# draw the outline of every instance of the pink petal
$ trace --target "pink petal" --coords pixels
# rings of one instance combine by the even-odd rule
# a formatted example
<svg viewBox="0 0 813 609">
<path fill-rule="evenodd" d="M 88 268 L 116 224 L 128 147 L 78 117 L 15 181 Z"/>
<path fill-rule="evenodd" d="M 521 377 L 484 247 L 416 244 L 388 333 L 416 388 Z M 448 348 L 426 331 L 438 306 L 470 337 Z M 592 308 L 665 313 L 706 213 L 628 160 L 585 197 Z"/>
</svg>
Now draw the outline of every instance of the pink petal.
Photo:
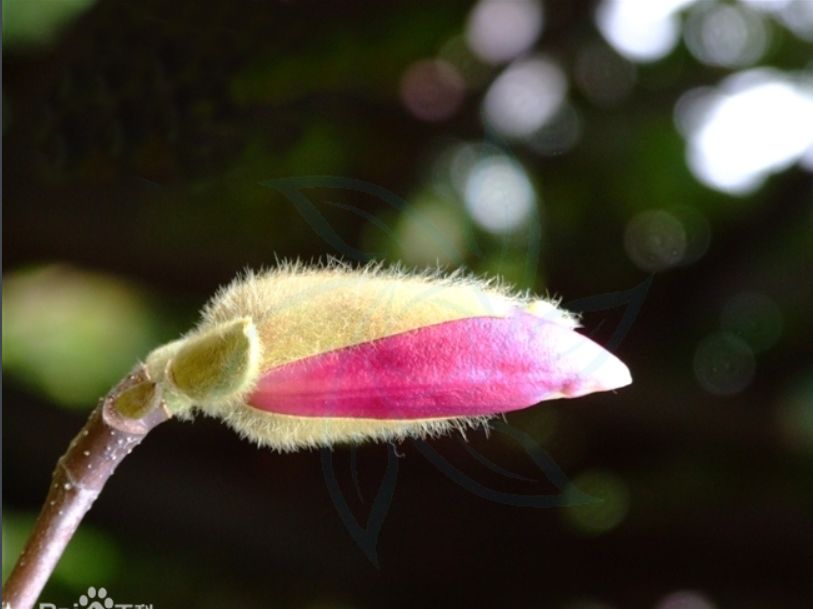
<svg viewBox="0 0 813 609">
<path fill-rule="evenodd" d="M 403 419 L 472 416 L 522 409 L 545 399 L 577 396 L 621 387 L 632 382 L 627 367 L 613 355 L 589 339 L 564 326 L 518 310 L 510 317 L 475 317 L 441 323 L 309 357 L 270 369 L 263 374 L 248 402 L 258 409 L 295 416 Z"/>
</svg>

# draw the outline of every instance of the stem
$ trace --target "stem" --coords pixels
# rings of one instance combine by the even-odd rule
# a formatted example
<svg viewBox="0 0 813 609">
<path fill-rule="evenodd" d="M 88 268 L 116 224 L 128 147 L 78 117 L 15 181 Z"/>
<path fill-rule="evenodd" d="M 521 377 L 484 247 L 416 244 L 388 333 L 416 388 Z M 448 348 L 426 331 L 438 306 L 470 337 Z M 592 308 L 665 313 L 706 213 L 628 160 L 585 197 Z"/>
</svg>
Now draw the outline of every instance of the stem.
<svg viewBox="0 0 813 609">
<path fill-rule="evenodd" d="M 170 417 L 158 386 L 151 383 L 145 366 L 139 365 L 131 374 L 116 385 L 92 413 L 84 427 L 74 439 L 58 462 L 47 497 L 27 543 L 4 587 L 2 609 L 31 609 L 81 521 L 118 465 L 143 439 L 150 430 Z M 137 415 L 128 417 L 122 413 L 117 400 L 124 392 L 138 386 L 145 390 L 128 392 L 130 408 L 126 411 Z M 139 408 L 132 409 L 134 400 L 143 402 Z"/>
</svg>

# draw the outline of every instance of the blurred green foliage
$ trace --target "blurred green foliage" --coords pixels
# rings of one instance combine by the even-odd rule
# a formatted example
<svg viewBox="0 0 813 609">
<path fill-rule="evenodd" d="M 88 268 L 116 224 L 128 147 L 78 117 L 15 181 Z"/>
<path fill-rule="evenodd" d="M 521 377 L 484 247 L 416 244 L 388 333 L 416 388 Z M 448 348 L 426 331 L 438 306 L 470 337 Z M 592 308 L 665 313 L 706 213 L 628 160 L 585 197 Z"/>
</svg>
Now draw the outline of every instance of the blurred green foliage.
<svg viewBox="0 0 813 609">
<path fill-rule="evenodd" d="M 3 294 L 3 330 L 2 345 L 5 371 L 56 403 L 87 410 L 159 340 L 166 324 L 136 288 L 117 278 L 78 270 L 63 266 L 49 266 L 10 273 L 6 276 Z"/>
<path fill-rule="evenodd" d="M 563 515 L 569 524 L 582 534 L 595 535 L 608 532 L 620 524 L 626 515 L 629 508 L 629 492 L 623 480 L 610 472 L 598 471 L 587 471 L 579 474 L 573 481 L 573 486 L 581 492 L 593 497 L 595 501 L 583 506 L 576 506 L 567 510 L 563 511 Z"/>
<path fill-rule="evenodd" d="M 43 46 L 52 43 L 62 28 L 66 27 L 73 20 L 93 6 L 96 0 L 6 0 L 3 4 L 3 34 L 4 44 L 12 48 L 19 47 L 32 47 Z"/>
</svg>

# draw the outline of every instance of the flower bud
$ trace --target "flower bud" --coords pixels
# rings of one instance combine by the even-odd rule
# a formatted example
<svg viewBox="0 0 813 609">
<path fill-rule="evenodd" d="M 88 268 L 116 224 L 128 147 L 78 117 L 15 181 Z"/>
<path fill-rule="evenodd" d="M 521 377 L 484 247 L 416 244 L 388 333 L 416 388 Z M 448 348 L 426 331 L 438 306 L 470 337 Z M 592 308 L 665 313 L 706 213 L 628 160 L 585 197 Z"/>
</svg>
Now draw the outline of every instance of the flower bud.
<svg viewBox="0 0 813 609">
<path fill-rule="evenodd" d="M 489 416 L 526 407 L 545 400 L 614 389 L 632 382 L 627 367 L 602 347 L 575 331 L 576 319 L 550 301 L 514 294 L 503 286 L 459 275 L 412 275 L 375 266 L 356 269 L 334 264 L 320 268 L 289 264 L 260 275 L 250 273 L 219 292 L 205 308 L 201 324 L 188 336 L 157 350 L 146 360 L 152 376 L 169 387 L 170 408 L 181 415 L 191 407 L 220 418 L 250 440 L 284 450 L 374 439 L 383 440 L 435 434 L 482 423 Z"/>
</svg>

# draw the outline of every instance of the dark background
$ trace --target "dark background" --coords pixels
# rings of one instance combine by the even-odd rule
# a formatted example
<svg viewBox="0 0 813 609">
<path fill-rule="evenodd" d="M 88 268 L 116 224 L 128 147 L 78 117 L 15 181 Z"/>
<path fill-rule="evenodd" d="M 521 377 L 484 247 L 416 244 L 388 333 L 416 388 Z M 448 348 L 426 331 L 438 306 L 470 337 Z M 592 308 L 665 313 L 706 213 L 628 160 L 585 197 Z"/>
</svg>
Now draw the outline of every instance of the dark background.
<svg viewBox="0 0 813 609">
<path fill-rule="evenodd" d="M 615 393 L 547 404 L 507 416 L 507 424 L 522 435 L 470 433 L 468 448 L 455 436 L 428 443 L 459 475 L 448 477 L 412 441 L 399 445 L 395 483 L 386 445 L 336 449 L 327 475 L 320 452 L 281 455 L 256 449 L 216 422 L 170 423 L 157 429 L 111 479 L 42 597 L 69 606 L 90 585 L 106 587 L 115 600 L 165 607 L 240 608 L 506 607 L 707 609 L 808 608 L 813 600 L 813 372 L 810 313 L 813 302 L 813 179 L 795 164 L 747 192 L 730 194 L 699 183 L 685 162 L 686 142 L 674 119 L 676 104 L 689 89 L 716 86 L 730 74 L 757 65 L 792 73 L 810 69 L 811 45 L 773 14 L 731 4 L 759 21 L 770 35 L 766 47 L 739 66 L 713 65 L 687 42 L 700 11 L 695 5 L 678 14 L 685 36 L 672 51 L 653 63 L 623 60 L 596 29 L 594 2 L 545 1 L 543 33 L 528 51 L 555 61 L 569 80 L 567 110 L 532 138 L 508 139 L 483 122 L 480 104 L 506 65 L 477 62 L 461 39 L 473 6 L 466 2 L 99 2 L 59 15 L 52 4 L 4 2 L 3 429 L 3 575 L 7 576 L 47 488 L 51 469 L 99 396 L 151 348 L 189 328 L 209 294 L 245 266 L 272 266 L 276 257 L 314 259 L 324 255 L 465 268 L 600 310 L 585 314 L 585 330 L 615 348 L 634 373 L 634 386 Z M 537 198 L 521 227 L 509 232 L 489 231 L 471 217 L 449 178 L 449 156 L 466 144 L 486 161 L 496 155 L 520 167 Z M 463 475 L 492 492 L 567 497 L 533 460 L 542 448 L 580 489 L 601 500 L 586 507 L 522 508 L 475 495 Z M 460 92 L 418 80 L 418 106 L 444 115 L 427 121 L 403 102 L 404 74 L 417 62 L 439 57 L 456 68 Z M 317 175 L 364 180 L 350 189 L 339 180 L 301 189 L 306 201 L 260 184 L 264 180 Z M 340 516 L 365 523 L 371 512 L 384 522 L 359 543 Z M 337 510 L 324 477 L 338 483 L 349 510 Z M 369 185 L 383 187 L 398 197 L 388 202 Z"/>
</svg>

